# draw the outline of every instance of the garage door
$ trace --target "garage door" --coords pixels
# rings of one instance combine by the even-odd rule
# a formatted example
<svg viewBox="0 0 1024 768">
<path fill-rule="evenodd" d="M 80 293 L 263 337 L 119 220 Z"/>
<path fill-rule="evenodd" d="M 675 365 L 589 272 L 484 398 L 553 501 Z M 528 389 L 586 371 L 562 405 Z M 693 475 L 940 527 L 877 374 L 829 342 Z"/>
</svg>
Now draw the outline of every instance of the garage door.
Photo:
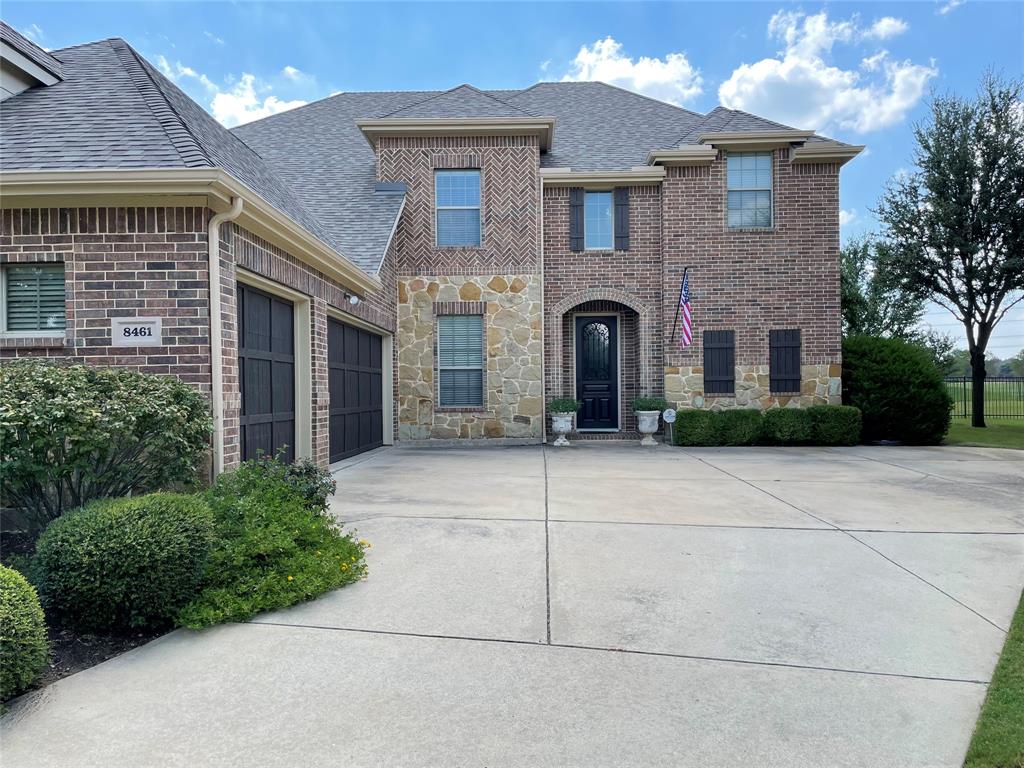
<svg viewBox="0 0 1024 768">
<path fill-rule="evenodd" d="M 330 318 L 328 324 L 328 351 L 330 406 L 330 461 L 337 461 L 379 446 L 383 444 L 382 371 L 382 340 L 380 336 Z"/>
<path fill-rule="evenodd" d="M 295 432 L 295 391 L 294 314 L 291 302 L 240 284 L 237 293 L 239 326 L 239 377 L 242 400 L 240 423 L 242 460 L 248 460 L 262 455 L 275 456 L 284 448 L 282 459 L 289 462 L 294 460 Z"/>
</svg>

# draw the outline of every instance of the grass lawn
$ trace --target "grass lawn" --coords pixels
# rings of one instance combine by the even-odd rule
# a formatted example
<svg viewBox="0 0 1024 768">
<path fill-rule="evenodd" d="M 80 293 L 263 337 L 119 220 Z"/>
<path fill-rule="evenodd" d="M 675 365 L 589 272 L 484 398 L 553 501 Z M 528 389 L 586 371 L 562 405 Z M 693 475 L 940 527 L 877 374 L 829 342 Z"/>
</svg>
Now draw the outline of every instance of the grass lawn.
<svg viewBox="0 0 1024 768">
<path fill-rule="evenodd" d="M 1024 449 L 1024 419 L 1003 419 L 987 418 L 985 423 L 989 426 L 983 429 L 970 427 L 970 420 L 954 418 L 944 444 L 951 445 L 978 446 L 991 447 Z"/>
<path fill-rule="evenodd" d="M 965 768 L 1024 768 L 1024 597 L 1023 595 L 1007 638 L 970 745 L 965 763 Z"/>
</svg>

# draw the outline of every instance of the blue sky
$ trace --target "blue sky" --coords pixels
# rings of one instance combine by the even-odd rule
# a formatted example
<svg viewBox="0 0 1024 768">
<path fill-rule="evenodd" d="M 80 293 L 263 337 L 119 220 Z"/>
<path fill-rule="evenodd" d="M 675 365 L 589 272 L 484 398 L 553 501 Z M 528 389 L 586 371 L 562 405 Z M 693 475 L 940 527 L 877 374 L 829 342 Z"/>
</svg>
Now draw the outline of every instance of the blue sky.
<svg viewBox="0 0 1024 768">
<path fill-rule="evenodd" d="M 1024 3 L 942 0 L 907 3 L 514 3 L 100 3 L 7 2 L 3 6 L 4 20 L 50 49 L 113 36 L 122 36 L 228 126 L 345 90 L 444 89 L 467 81 L 481 88 L 523 88 L 543 79 L 601 79 L 703 112 L 720 103 L 869 147 L 869 151 L 846 166 L 842 178 L 843 238 L 872 231 L 876 225 L 870 212 L 886 179 L 911 166 L 911 124 L 925 115 L 925 101 L 931 90 L 972 93 L 987 67 L 1018 77 L 1024 72 Z M 1002 358 L 1024 347 L 1024 302 L 1005 318 L 989 349 Z M 936 309 L 925 318 L 934 329 L 960 335 L 954 319 Z"/>
</svg>

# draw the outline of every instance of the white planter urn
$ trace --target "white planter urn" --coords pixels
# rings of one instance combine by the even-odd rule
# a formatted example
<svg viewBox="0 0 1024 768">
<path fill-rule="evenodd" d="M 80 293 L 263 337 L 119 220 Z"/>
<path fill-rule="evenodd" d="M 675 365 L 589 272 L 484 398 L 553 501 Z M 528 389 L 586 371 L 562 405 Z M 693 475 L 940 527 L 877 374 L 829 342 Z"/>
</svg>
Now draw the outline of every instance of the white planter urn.
<svg viewBox="0 0 1024 768">
<path fill-rule="evenodd" d="M 552 430 L 557 436 L 553 446 L 566 446 L 570 444 L 566 436 L 572 429 L 572 422 L 574 413 L 552 413 Z"/>
<path fill-rule="evenodd" d="M 644 437 L 641 440 L 641 446 L 656 446 L 657 443 L 652 436 L 658 431 L 660 411 L 655 410 L 653 411 L 637 411 L 638 423 L 638 428 Z"/>
</svg>

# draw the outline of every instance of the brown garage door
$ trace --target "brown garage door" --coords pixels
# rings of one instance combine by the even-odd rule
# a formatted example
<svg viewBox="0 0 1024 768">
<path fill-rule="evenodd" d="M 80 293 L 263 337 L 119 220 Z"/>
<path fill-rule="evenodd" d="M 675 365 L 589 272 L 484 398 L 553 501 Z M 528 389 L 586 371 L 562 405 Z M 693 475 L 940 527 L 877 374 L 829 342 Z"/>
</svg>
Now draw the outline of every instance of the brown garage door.
<svg viewBox="0 0 1024 768">
<path fill-rule="evenodd" d="M 337 461 L 379 446 L 383 444 L 382 371 L 382 340 L 380 336 L 330 318 L 328 324 L 328 351 L 330 406 L 330 461 Z"/>
<path fill-rule="evenodd" d="M 283 451 L 282 460 L 290 462 L 294 460 L 295 430 L 295 395 L 294 316 L 292 303 L 239 283 L 237 296 L 239 325 L 239 377 L 242 400 L 240 423 L 242 460 L 254 459 L 261 455 L 274 456 Z"/>
</svg>

